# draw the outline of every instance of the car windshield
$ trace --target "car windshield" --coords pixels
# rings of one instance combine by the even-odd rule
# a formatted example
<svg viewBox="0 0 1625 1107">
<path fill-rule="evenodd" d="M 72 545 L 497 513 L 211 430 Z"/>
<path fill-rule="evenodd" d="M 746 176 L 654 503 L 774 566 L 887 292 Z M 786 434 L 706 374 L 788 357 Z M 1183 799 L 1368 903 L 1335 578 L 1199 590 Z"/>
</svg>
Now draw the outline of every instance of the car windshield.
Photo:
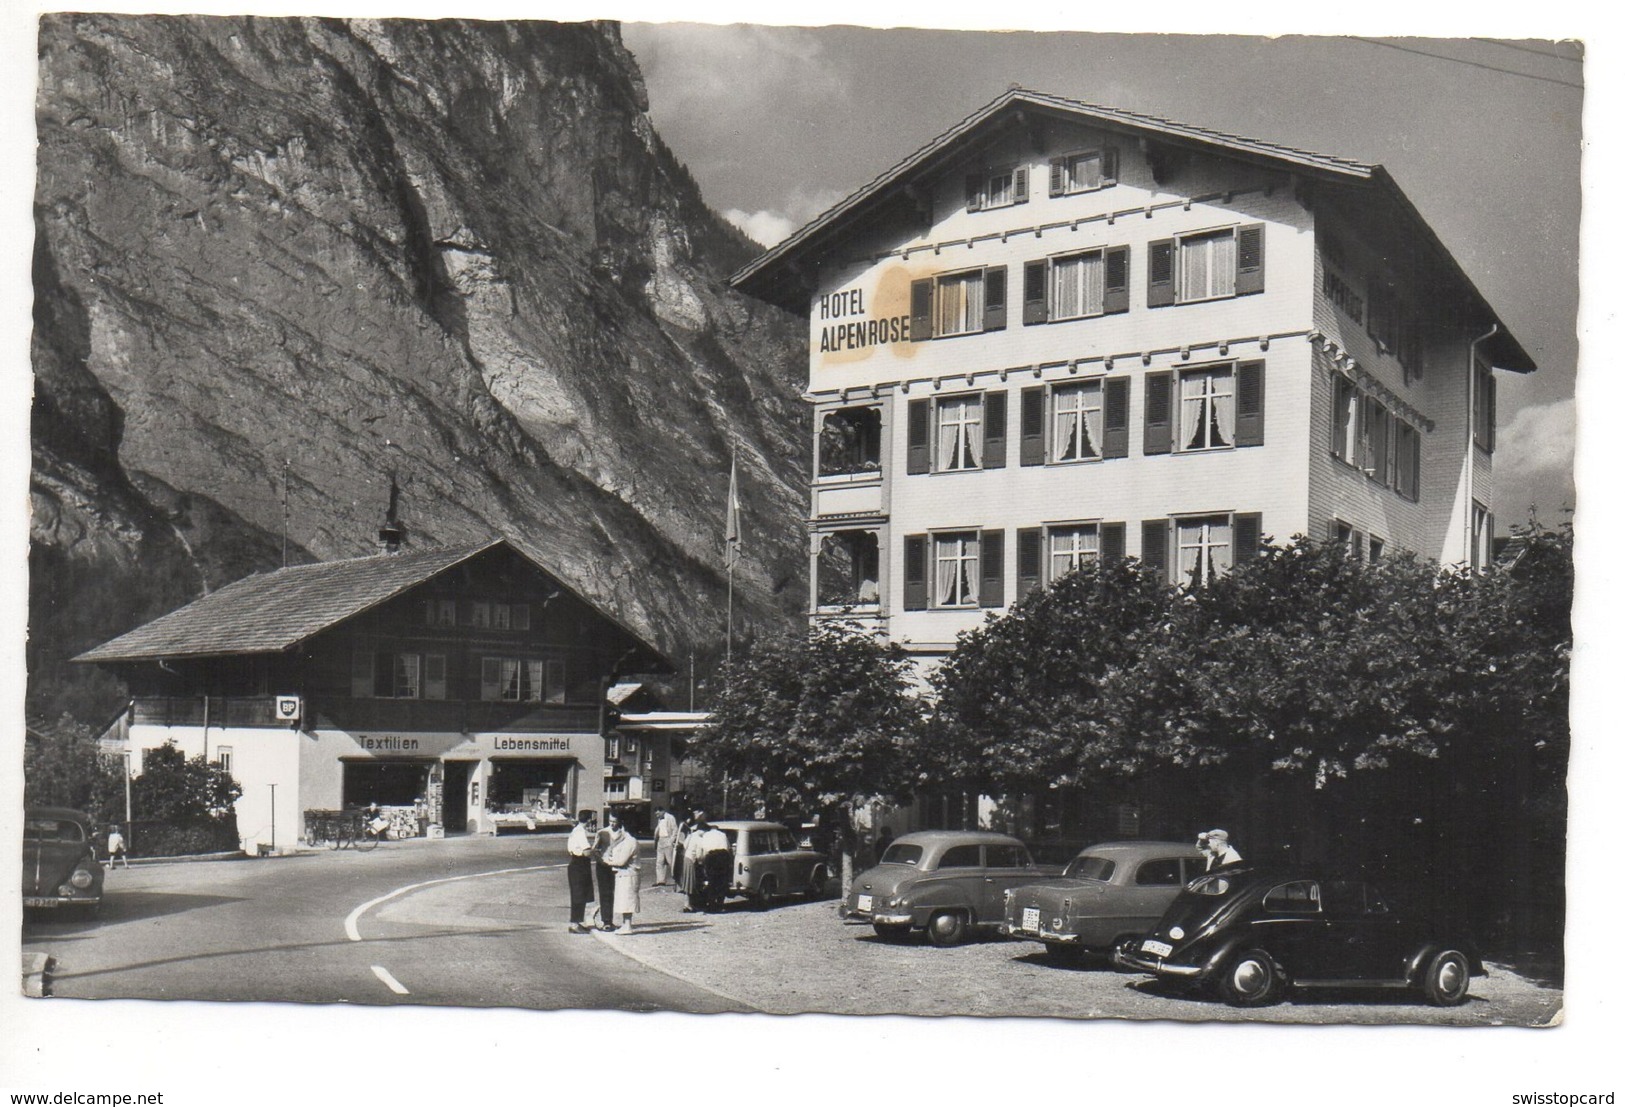
<svg viewBox="0 0 1625 1107">
<path fill-rule="evenodd" d="M 1217 874 L 1210 874 L 1198 878 L 1189 885 L 1188 890 L 1193 893 L 1210 896 L 1224 896 L 1229 894 L 1239 886 L 1236 882 L 1225 876 Z"/>
<path fill-rule="evenodd" d="M 1063 875 L 1069 878 L 1100 881 L 1104 882 L 1109 881 L 1116 865 L 1111 859 L 1096 856 L 1080 855 L 1071 862 L 1064 871 Z"/>
<path fill-rule="evenodd" d="M 909 843 L 894 843 L 887 850 L 881 859 L 881 864 L 895 864 L 911 866 L 917 866 L 923 855 L 923 847 L 917 844 Z"/>
<path fill-rule="evenodd" d="M 27 818 L 25 821 L 24 840 L 38 841 L 85 842 L 84 829 L 74 820 L 43 818 Z"/>
</svg>

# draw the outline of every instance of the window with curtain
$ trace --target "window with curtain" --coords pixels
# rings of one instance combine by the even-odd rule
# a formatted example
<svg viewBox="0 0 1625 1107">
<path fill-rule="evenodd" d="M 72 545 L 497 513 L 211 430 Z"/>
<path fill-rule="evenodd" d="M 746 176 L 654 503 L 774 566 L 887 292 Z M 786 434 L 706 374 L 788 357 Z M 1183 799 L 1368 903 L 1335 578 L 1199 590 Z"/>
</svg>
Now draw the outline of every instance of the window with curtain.
<svg viewBox="0 0 1625 1107">
<path fill-rule="evenodd" d="M 975 606 L 978 602 L 979 562 L 979 537 L 973 533 L 941 535 L 935 537 L 936 585 L 936 606 L 943 607 Z"/>
<path fill-rule="evenodd" d="M 1098 527 L 1094 525 L 1051 528 L 1049 532 L 1049 581 L 1054 581 L 1086 564 L 1094 562 L 1099 557 L 1099 542 Z"/>
<path fill-rule="evenodd" d="M 1104 313 L 1104 281 L 1105 271 L 1103 251 L 1093 251 L 1052 260 L 1050 319 L 1056 320 L 1096 315 Z"/>
<path fill-rule="evenodd" d="M 1226 230 L 1221 232 L 1180 238 L 1178 249 L 1179 301 L 1184 302 L 1235 295 L 1236 254 L 1234 231 Z"/>
<path fill-rule="evenodd" d="M 1071 156 L 1066 159 L 1064 188 L 1067 193 L 1095 189 L 1101 187 L 1103 176 L 1101 151 L 1091 151 L 1086 153 Z"/>
<path fill-rule="evenodd" d="M 1180 375 L 1179 434 L 1177 440 L 1180 450 L 1185 451 L 1233 447 L 1234 443 L 1235 415 L 1233 366 L 1189 371 Z"/>
<path fill-rule="evenodd" d="M 981 269 L 971 272 L 938 277 L 934 298 L 935 304 L 934 334 L 941 336 L 982 332 L 984 318 L 983 275 Z"/>
<path fill-rule="evenodd" d="M 1178 580 L 1189 587 L 1201 587 L 1229 571 L 1232 563 L 1231 526 L 1228 514 L 1199 518 L 1178 520 Z"/>
<path fill-rule="evenodd" d="M 413 653 L 378 652 L 374 660 L 374 696 L 381 698 L 419 698 L 421 693 L 420 675 L 421 671 L 421 657 Z"/>
<path fill-rule="evenodd" d="M 1102 427 L 1101 385 L 1097 382 L 1054 388 L 1051 397 L 1052 424 L 1051 461 L 1063 461 L 1098 459 L 1101 455 Z"/>
<path fill-rule="evenodd" d="M 982 455 L 982 397 L 978 394 L 973 396 L 946 397 L 937 401 L 937 471 L 950 471 L 980 468 Z"/>
</svg>

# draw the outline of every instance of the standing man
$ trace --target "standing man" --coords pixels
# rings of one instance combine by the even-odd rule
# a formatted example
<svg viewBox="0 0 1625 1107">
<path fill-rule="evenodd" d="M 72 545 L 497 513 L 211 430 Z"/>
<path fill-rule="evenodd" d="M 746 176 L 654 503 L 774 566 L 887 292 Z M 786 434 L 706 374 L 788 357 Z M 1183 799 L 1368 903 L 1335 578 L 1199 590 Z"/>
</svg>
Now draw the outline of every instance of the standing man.
<svg viewBox="0 0 1625 1107">
<path fill-rule="evenodd" d="M 1238 864 L 1243 860 L 1242 855 L 1230 844 L 1228 832 L 1222 829 L 1216 829 L 1199 834 L 1197 846 L 1207 854 L 1207 863 L 1206 868 L 1210 871 L 1217 868 Z"/>
<path fill-rule="evenodd" d="M 593 898 L 593 875 L 592 866 L 593 838 L 592 834 L 593 814 L 590 810 L 581 810 L 567 840 L 568 865 L 567 874 L 571 902 L 568 932 L 574 934 L 588 933 L 588 927 L 584 923 L 586 904 Z"/>
<path fill-rule="evenodd" d="M 609 824 L 612 815 L 606 810 L 605 825 L 598 830 L 593 849 L 597 882 L 600 929 L 608 932 L 614 929 L 615 893 L 615 872 L 606 859 L 613 841 L 613 832 Z"/>
<path fill-rule="evenodd" d="M 610 833 L 610 844 L 604 858 L 605 863 L 613 870 L 615 888 L 614 909 L 620 925 L 613 931 L 618 934 L 632 934 L 631 918 L 640 909 L 638 851 L 637 841 L 625 828 L 620 817 L 614 813 L 609 813 L 606 826 Z"/>
<path fill-rule="evenodd" d="M 655 876 L 654 886 L 658 887 L 665 886 L 671 882 L 675 863 L 678 832 L 678 825 L 674 816 L 665 807 L 659 807 L 657 811 L 654 828 L 656 853 Z"/>
</svg>

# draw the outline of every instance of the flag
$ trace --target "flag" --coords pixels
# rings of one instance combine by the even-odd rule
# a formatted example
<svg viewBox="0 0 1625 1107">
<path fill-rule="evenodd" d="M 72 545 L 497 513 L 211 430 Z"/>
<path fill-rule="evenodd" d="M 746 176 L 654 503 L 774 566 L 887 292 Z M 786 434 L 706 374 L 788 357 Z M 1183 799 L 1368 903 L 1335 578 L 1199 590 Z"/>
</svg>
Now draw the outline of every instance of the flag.
<svg viewBox="0 0 1625 1107">
<path fill-rule="evenodd" d="M 737 457 L 731 461 L 729 486 L 726 509 L 725 536 L 725 565 L 731 570 L 739 561 L 741 549 L 740 514 L 740 505 L 737 478 Z"/>
</svg>

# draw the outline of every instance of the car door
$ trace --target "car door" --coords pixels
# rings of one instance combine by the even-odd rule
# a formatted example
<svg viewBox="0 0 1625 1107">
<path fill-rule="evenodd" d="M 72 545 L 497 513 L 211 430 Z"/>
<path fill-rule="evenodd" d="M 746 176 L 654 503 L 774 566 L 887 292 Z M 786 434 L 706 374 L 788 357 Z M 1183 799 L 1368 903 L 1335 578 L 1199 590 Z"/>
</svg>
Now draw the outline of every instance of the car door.
<svg viewBox="0 0 1625 1107">
<path fill-rule="evenodd" d="M 780 850 L 785 858 L 786 874 L 786 887 L 805 888 L 811 881 L 816 855 L 812 850 L 802 848 L 793 833 L 786 829 L 782 829 L 777 832 Z"/>
<path fill-rule="evenodd" d="M 1326 971 L 1325 936 L 1325 920 L 1322 914 L 1319 881 L 1295 880 L 1275 885 L 1264 894 L 1250 924 L 1250 942 L 1272 954 L 1293 980 L 1321 979 Z"/>
<path fill-rule="evenodd" d="M 984 897 L 988 876 L 982 846 L 977 843 L 958 843 L 945 848 L 938 860 L 933 878 L 931 898 L 935 905 L 968 908 L 978 920 L 985 916 Z"/>
<path fill-rule="evenodd" d="M 1177 857 L 1145 858 L 1108 887 L 1100 902 L 1100 918 L 1090 926 L 1091 940 L 1098 944 L 1113 941 L 1120 935 L 1146 933 L 1152 930 L 1185 882 L 1181 858 Z"/>
<path fill-rule="evenodd" d="M 1406 958 L 1410 951 L 1399 917 L 1390 911 L 1379 893 L 1362 881 L 1325 881 L 1321 886 L 1327 927 L 1323 971 L 1328 979 L 1362 981 L 1403 979 Z"/>
<path fill-rule="evenodd" d="M 997 921 L 1003 918 L 1005 892 L 1012 887 L 1033 881 L 1036 877 L 1035 868 L 1025 847 L 1015 843 L 990 843 L 985 846 L 985 870 L 981 884 L 980 897 L 976 910 L 978 921 Z"/>
</svg>

